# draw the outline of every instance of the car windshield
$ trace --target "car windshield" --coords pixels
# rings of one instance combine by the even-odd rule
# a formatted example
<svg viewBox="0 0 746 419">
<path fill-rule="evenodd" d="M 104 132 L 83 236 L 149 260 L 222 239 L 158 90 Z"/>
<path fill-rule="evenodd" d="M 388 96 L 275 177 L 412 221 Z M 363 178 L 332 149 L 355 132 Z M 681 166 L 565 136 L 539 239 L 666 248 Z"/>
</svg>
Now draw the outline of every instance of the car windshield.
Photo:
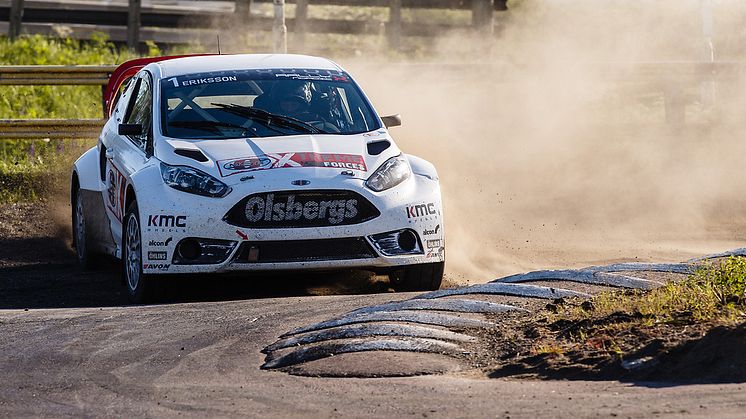
<svg viewBox="0 0 746 419">
<path fill-rule="evenodd" d="M 169 137 L 188 139 L 224 139 L 242 137 L 252 138 L 304 134 L 356 134 L 370 131 L 380 128 L 378 120 L 370 106 L 348 74 L 338 70 L 237 70 L 184 75 L 161 80 L 162 134 Z"/>
</svg>

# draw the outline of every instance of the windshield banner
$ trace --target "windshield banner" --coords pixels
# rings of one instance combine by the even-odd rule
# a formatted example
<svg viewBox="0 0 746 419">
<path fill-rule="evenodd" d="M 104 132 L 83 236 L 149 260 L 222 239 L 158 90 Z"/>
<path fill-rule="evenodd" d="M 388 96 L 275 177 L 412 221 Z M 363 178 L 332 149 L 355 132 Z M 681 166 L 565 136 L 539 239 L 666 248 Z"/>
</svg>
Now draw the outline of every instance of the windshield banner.
<svg viewBox="0 0 746 419">
<path fill-rule="evenodd" d="M 349 82 L 349 78 L 344 72 L 335 70 L 299 69 L 272 69 L 270 70 L 241 70 L 191 74 L 173 77 L 163 80 L 163 85 L 168 87 L 177 88 L 220 83 L 256 80 L 303 80 L 312 81 Z"/>
</svg>

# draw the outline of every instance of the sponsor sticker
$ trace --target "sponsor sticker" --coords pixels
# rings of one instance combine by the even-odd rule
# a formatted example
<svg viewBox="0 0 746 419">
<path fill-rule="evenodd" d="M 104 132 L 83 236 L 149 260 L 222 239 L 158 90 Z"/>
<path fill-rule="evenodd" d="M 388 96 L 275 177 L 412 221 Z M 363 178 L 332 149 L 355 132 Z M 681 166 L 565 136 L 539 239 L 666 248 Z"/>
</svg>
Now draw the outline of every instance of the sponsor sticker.
<svg viewBox="0 0 746 419">
<path fill-rule="evenodd" d="M 331 81 L 348 82 L 348 79 L 344 76 L 335 76 L 319 74 L 305 74 L 298 72 L 293 72 L 289 73 L 276 73 L 275 77 L 279 79 L 304 80 L 305 81 Z"/>
<path fill-rule="evenodd" d="M 160 261 L 164 261 L 167 260 L 167 252 L 163 251 L 149 251 L 148 254 L 148 260 Z"/>
<path fill-rule="evenodd" d="M 147 263 L 143 264 L 143 270 L 158 271 L 168 271 L 170 267 L 170 264 L 154 264 Z"/>
<path fill-rule="evenodd" d="M 437 258 L 442 258 L 442 255 L 444 248 L 441 248 L 437 249 L 430 249 L 425 257 L 430 259 Z"/>
<path fill-rule="evenodd" d="M 236 233 L 242 240 L 248 240 L 248 235 L 239 229 L 238 230 L 237 228 Z"/>
<path fill-rule="evenodd" d="M 438 248 L 441 247 L 441 241 L 440 239 L 436 239 L 434 240 L 428 240 L 426 241 L 426 245 L 428 249 Z"/>
<path fill-rule="evenodd" d="M 150 215 L 148 219 L 148 227 L 186 227 L 186 216 L 162 215 Z"/>
<path fill-rule="evenodd" d="M 241 173 L 263 170 L 282 168 L 322 167 L 340 169 L 350 169 L 364 171 L 368 171 L 364 158 L 359 155 L 328 153 L 302 152 L 286 152 L 284 153 L 270 153 L 262 155 L 253 156 L 223 160 L 217 162 L 218 168 L 222 177 L 230 176 Z"/>
<path fill-rule="evenodd" d="M 275 195 L 270 193 L 262 196 L 254 196 L 246 202 L 245 217 L 250 223 L 257 223 L 273 221 L 314 221 L 318 220 L 325 221 L 332 225 L 339 224 L 346 220 L 355 218 L 358 214 L 358 199 L 317 200 L 305 200 L 305 202 L 297 202 L 297 195 L 287 195 L 283 201 L 275 202 Z"/>
<path fill-rule="evenodd" d="M 162 81 L 163 85 L 169 88 L 180 88 L 222 83 L 242 82 L 253 80 L 278 80 L 287 79 L 291 80 L 322 81 L 349 83 L 350 79 L 344 72 L 336 70 L 304 69 L 255 69 L 253 70 L 243 70 L 212 72 L 191 74 L 169 78 Z"/>
<path fill-rule="evenodd" d="M 180 77 L 182 78 L 174 77 L 166 80 L 173 83 L 174 87 L 191 86 L 228 82 L 234 82 L 238 80 L 238 76 L 232 75 L 230 76 L 213 76 L 190 78 L 188 78 L 193 76 Z"/>
<path fill-rule="evenodd" d="M 157 214 L 148 216 L 147 231 L 166 232 L 172 232 L 179 231 L 186 232 L 187 222 L 187 216 L 179 215 Z M 166 247 L 168 244 L 164 242 Z"/>
<path fill-rule="evenodd" d="M 109 161 L 107 177 L 108 181 L 107 190 L 108 199 L 106 199 L 106 207 L 121 223 L 124 213 L 124 203 L 126 187 L 126 180 L 124 176 L 116 167 L 110 159 Z"/>
<path fill-rule="evenodd" d="M 440 229 L 440 225 L 438 225 L 434 228 L 436 229 L 427 229 L 423 230 L 423 236 L 436 235 L 438 234 Z"/>
<path fill-rule="evenodd" d="M 405 208 L 407 216 L 410 222 L 420 220 L 420 219 L 429 220 L 431 215 L 432 216 L 438 215 L 438 211 L 434 203 L 422 203 L 424 204 L 410 205 Z"/>
<path fill-rule="evenodd" d="M 173 239 L 174 238 L 170 237 L 165 240 L 166 241 L 150 240 L 148 244 L 151 247 L 166 247 L 170 244 Z"/>
</svg>

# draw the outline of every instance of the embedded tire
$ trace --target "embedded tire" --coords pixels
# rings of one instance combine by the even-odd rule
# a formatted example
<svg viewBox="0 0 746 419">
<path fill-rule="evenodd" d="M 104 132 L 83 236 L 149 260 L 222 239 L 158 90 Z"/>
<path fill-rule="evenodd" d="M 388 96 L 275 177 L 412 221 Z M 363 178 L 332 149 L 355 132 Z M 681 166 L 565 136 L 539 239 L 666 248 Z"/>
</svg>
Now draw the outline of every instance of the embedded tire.
<svg viewBox="0 0 746 419">
<path fill-rule="evenodd" d="M 157 296 L 156 288 L 154 282 L 153 277 L 144 273 L 142 269 L 142 243 L 140 225 L 140 221 L 137 204 L 134 200 L 128 205 L 124 220 L 122 234 L 122 277 L 127 288 L 129 298 L 132 303 L 139 304 L 144 304 L 154 301 Z"/>
<path fill-rule="evenodd" d="M 435 263 L 431 263 L 406 266 L 394 282 L 394 286 L 397 291 L 430 291 L 439 289 L 443 279 L 445 262 L 439 262 Z"/>
</svg>

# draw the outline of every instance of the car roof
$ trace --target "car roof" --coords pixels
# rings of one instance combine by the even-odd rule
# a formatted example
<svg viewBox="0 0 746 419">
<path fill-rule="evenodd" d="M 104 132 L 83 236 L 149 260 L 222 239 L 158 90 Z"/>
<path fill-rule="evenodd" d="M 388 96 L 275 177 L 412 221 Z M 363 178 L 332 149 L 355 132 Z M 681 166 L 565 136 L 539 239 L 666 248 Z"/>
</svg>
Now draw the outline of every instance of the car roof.
<svg viewBox="0 0 746 419">
<path fill-rule="evenodd" d="M 237 54 L 235 55 L 216 55 L 196 56 L 172 59 L 156 63 L 161 68 L 161 77 L 166 78 L 188 74 L 247 69 L 307 69 L 330 70 L 344 70 L 329 59 L 304 55 L 286 54 Z"/>
</svg>

